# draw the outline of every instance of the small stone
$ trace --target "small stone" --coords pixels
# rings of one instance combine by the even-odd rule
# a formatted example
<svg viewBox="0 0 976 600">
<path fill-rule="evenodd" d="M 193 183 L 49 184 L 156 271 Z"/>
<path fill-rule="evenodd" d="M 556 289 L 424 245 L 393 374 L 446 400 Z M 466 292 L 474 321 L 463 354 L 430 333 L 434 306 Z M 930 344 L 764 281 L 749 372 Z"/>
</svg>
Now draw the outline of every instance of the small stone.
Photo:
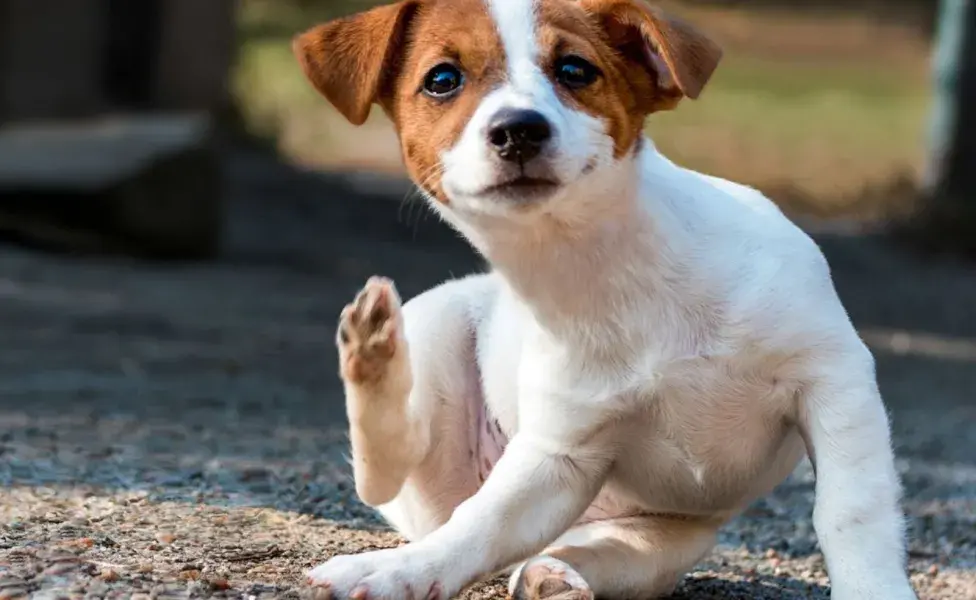
<svg viewBox="0 0 976 600">
<path fill-rule="evenodd" d="M 22 579 L 14 577 L 5 577 L 0 580 L 0 600 L 10 600 L 23 598 L 27 597 L 26 583 Z"/>
<path fill-rule="evenodd" d="M 210 579 L 208 583 L 213 590 L 227 590 L 231 588 L 229 581 L 224 578 L 219 577 Z"/>
<path fill-rule="evenodd" d="M 190 570 L 185 570 L 180 572 L 178 577 L 182 580 L 189 581 L 194 581 L 199 580 L 201 576 L 201 572 L 195 568 Z"/>
<path fill-rule="evenodd" d="M 99 578 L 106 582 L 114 582 L 120 579 L 119 574 L 115 571 L 109 568 L 104 568 L 99 575 Z"/>
<path fill-rule="evenodd" d="M 85 537 L 67 541 L 62 544 L 65 547 L 73 549 L 77 549 L 82 550 L 90 548 L 94 545 L 94 540 L 90 538 Z"/>
<path fill-rule="evenodd" d="M 932 577 L 934 577 L 938 575 L 940 571 L 939 566 L 935 564 L 933 564 L 927 569 L 926 574 Z"/>
<path fill-rule="evenodd" d="M 167 532 L 161 532 L 156 535 L 156 540 L 160 543 L 166 545 L 172 544 L 176 540 L 176 536 L 174 534 Z"/>
<path fill-rule="evenodd" d="M 10 588 L 17 587 L 21 587 L 26 585 L 25 581 L 19 577 L 11 576 L 6 576 L 0 579 L 0 590 L 4 590 Z"/>
<path fill-rule="evenodd" d="M 148 563 L 141 563 L 137 568 L 137 572 L 144 574 L 152 573 L 154 569 L 152 564 Z"/>
<path fill-rule="evenodd" d="M 43 575 L 48 576 L 56 576 L 63 575 L 72 571 L 78 567 L 77 563 L 66 561 L 65 561 L 52 564 L 43 570 Z"/>
<path fill-rule="evenodd" d="M 92 580 L 87 586 L 87 591 L 84 584 L 78 584 L 75 591 L 86 592 L 89 597 L 99 597 L 104 595 L 108 591 L 109 587 L 108 583 L 100 580 Z"/>
</svg>

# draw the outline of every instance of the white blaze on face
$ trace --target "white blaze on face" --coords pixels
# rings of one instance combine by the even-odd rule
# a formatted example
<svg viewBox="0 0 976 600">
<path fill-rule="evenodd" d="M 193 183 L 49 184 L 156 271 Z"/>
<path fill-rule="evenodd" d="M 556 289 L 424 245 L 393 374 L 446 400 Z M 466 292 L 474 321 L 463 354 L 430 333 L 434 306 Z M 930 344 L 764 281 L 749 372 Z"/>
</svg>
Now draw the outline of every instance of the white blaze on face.
<svg viewBox="0 0 976 600">
<path fill-rule="evenodd" d="M 486 95 L 455 145 L 441 155 L 444 171 L 443 186 L 454 207 L 476 212 L 505 213 L 509 207 L 482 191 L 514 178 L 511 165 L 502 164 L 488 142 L 487 128 L 494 116 L 504 109 L 530 109 L 541 113 L 551 124 L 553 135 L 548 148 L 533 162 L 544 161 L 546 172 L 567 186 L 577 182 L 589 169 L 613 162 L 613 144 L 602 121 L 564 104 L 554 88 L 553 78 L 539 65 L 549 62 L 543 59 L 550 49 L 539 48 L 537 0 L 485 0 L 506 54 L 506 75 L 500 86 Z"/>
<path fill-rule="evenodd" d="M 536 29 L 536 0 L 486 0 L 505 50 L 510 86 L 517 90 L 531 91 L 533 87 L 538 87 L 541 80 L 546 81 L 537 64 L 539 52 Z"/>
</svg>

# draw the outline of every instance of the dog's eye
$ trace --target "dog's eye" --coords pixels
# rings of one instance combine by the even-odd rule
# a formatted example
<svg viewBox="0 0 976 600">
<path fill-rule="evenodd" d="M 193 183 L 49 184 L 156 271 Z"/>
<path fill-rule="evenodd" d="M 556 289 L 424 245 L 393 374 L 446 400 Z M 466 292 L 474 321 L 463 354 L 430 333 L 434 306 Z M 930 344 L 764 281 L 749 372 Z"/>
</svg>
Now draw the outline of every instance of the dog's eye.
<svg viewBox="0 0 976 600">
<path fill-rule="evenodd" d="M 456 92 L 461 86 L 463 82 L 463 76 L 459 69 L 450 64 L 444 63 L 433 68 L 426 76 L 424 82 L 424 92 L 430 96 L 438 98 L 443 98 Z"/>
<path fill-rule="evenodd" d="M 587 61 L 577 56 L 570 55 L 561 58 L 555 65 L 555 75 L 557 80 L 565 86 L 571 89 L 580 89 L 588 86 L 594 82 L 600 74 L 600 70 L 595 66 Z"/>
</svg>

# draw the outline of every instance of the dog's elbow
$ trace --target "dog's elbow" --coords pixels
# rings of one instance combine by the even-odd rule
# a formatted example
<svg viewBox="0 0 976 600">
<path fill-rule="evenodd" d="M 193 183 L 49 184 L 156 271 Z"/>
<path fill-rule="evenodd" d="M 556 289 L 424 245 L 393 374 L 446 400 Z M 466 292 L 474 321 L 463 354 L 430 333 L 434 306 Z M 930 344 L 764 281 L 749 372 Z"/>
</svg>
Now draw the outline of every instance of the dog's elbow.
<svg viewBox="0 0 976 600">
<path fill-rule="evenodd" d="M 378 478 L 356 477 L 356 491 L 359 498 L 366 505 L 374 508 L 387 504 L 395 499 L 402 489 L 403 481 L 395 481 L 388 478 Z"/>
</svg>

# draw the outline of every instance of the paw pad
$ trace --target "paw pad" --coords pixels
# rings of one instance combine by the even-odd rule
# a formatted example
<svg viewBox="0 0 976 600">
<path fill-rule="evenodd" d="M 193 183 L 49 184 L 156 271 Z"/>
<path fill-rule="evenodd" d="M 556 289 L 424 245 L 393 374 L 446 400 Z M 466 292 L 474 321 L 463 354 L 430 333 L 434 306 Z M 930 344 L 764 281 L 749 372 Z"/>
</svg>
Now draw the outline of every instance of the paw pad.
<svg viewBox="0 0 976 600">
<path fill-rule="evenodd" d="M 340 350 L 340 373 L 344 379 L 358 383 L 376 381 L 384 375 L 386 366 L 397 351 L 401 326 L 400 299 L 391 280 L 375 277 L 370 279 L 351 304 L 342 309 L 336 340 Z"/>
</svg>

